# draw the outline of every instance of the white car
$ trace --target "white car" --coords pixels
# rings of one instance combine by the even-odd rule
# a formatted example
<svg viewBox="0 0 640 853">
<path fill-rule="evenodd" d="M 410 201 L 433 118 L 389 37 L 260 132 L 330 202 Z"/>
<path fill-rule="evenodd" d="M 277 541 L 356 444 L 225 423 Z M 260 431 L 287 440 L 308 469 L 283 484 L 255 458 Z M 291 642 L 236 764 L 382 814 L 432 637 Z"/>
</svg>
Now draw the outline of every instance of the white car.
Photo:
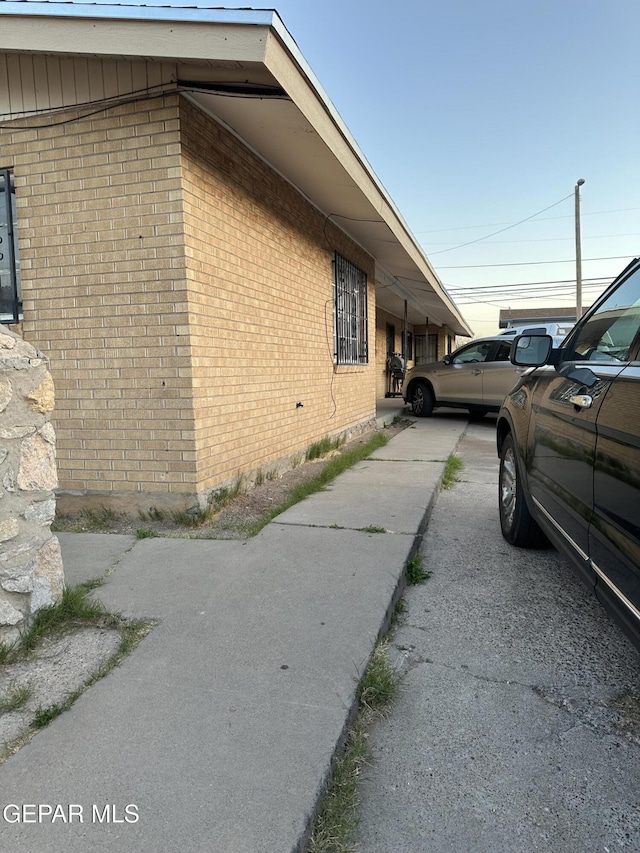
<svg viewBox="0 0 640 853">
<path fill-rule="evenodd" d="M 500 335 L 509 337 L 512 339 L 521 334 L 547 334 L 553 337 L 553 347 L 559 347 L 572 329 L 573 325 L 569 323 L 557 324 L 559 323 L 545 323 L 534 326 L 518 326 L 505 329 Z"/>
</svg>

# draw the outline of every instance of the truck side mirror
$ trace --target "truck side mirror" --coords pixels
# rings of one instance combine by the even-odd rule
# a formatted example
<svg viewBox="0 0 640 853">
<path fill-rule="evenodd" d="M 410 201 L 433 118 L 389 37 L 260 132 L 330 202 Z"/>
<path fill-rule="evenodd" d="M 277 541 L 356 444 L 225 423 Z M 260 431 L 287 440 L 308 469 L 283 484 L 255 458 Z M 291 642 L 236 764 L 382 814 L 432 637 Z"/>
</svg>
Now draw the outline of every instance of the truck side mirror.
<svg viewBox="0 0 640 853">
<path fill-rule="evenodd" d="M 510 359 L 513 364 L 528 367 L 538 367 L 548 363 L 554 341 L 550 335 L 528 334 L 523 334 L 515 338 L 512 345 Z"/>
</svg>

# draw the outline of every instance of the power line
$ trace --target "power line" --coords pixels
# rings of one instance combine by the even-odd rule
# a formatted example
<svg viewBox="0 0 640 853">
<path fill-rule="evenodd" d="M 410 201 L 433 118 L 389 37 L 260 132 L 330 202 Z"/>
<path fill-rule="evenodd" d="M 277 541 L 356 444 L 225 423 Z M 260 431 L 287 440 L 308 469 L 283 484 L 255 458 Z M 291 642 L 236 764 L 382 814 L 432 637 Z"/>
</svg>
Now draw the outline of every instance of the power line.
<svg viewBox="0 0 640 853">
<path fill-rule="evenodd" d="M 512 293 L 498 294 L 492 299 L 482 298 L 484 297 L 475 298 L 469 295 L 457 296 L 456 301 L 457 304 L 489 305 L 500 308 L 505 308 L 516 302 L 530 302 L 539 303 L 543 301 L 547 303 L 557 302 L 558 299 L 565 301 L 574 294 L 574 288 L 568 290 L 558 291 L 551 296 L 544 298 L 542 294 L 519 294 L 516 292 Z M 591 302 L 595 301 L 601 294 L 606 289 L 607 285 L 603 285 L 591 291 L 589 297 Z M 585 287 L 585 293 L 589 290 Z"/>
<path fill-rule="evenodd" d="M 456 303 L 463 304 L 478 304 L 489 305 L 501 308 L 505 308 L 515 302 L 527 301 L 532 302 L 540 302 L 542 298 L 529 295 L 511 295 L 502 297 L 498 303 L 492 300 L 478 299 L 474 299 L 471 297 L 462 297 L 456 300 Z M 605 288 L 603 287 L 602 291 L 596 291 L 591 301 L 593 302 Z M 553 301 L 559 297 L 551 297 L 543 301 L 548 303 Z"/>
<path fill-rule="evenodd" d="M 490 264 L 477 264 L 449 266 L 438 266 L 438 269 L 466 269 L 496 267 L 522 266 L 563 263 L 575 263 L 575 258 L 570 259 L 542 261 Z M 583 258 L 582 262 L 592 261 L 613 260 L 621 260 L 635 257 L 631 253 L 630 255 L 593 258 Z"/>
<path fill-rule="evenodd" d="M 518 288 L 493 293 L 482 291 L 451 294 L 456 303 L 472 302 L 486 304 L 495 304 L 516 301 L 533 301 L 538 302 L 543 301 L 548 302 L 560 299 L 573 301 L 573 297 L 575 293 L 575 284 L 555 286 L 550 293 L 548 289 L 534 290 Z M 592 294 L 594 299 L 609 286 L 610 282 L 603 282 L 597 285 L 584 285 L 584 292 Z"/>
<path fill-rule="evenodd" d="M 440 250 L 434 253 L 429 253 L 432 255 L 439 254 L 450 251 L 480 242 L 503 232 L 509 230 L 522 224 L 565 201 L 569 198 L 573 196 L 573 192 L 558 201 L 539 211 L 519 221 L 497 231 L 478 239 L 454 246 L 448 249 Z"/>
<path fill-rule="evenodd" d="M 468 286 L 458 285 L 446 286 L 448 291 L 451 293 L 474 292 L 483 292 L 494 293 L 508 289 L 516 289 L 526 287 L 544 288 L 550 285 L 563 285 L 566 287 L 575 286 L 575 279 L 567 280 L 540 281 L 534 282 L 521 282 L 506 284 Z M 583 279 L 583 283 L 593 283 L 588 286 L 594 287 L 601 283 L 613 281 L 613 277 L 599 277 L 595 278 Z"/>
<path fill-rule="evenodd" d="M 449 228 L 414 231 L 414 234 L 418 234 L 439 233 L 462 230 L 470 230 L 480 228 L 493 227 L 508 224 L 506 223 L 489 223 L 484 225 L 462 226 Z M 635 211 L 640 209 L 639 207 L 631 207 L 633 208 L 615 209 L 606 211 L 582 212 L 581 217 L 599 215 L 610 213 Z M 538 221 L 551 221 L 555 220 L 573 218 L 573 214 L 553 217 L 546 217 Z"/>
<path fill-rule="evenodd" d="M 494 240 L 488 241 L 487 245 L 519 245 L 525 243 L 530 243 L 534 242 L 538 243 L 559 242 L 570 242 L 574 239 L 571 237 L 546 237 L 544 238 L 537 238 L 514 240 L 506 240 L 498 241 Z M 638 231 L 633 233 L 598 235 L 588 235 L 585 239 L 592 241 L 598 239 L 612 240 L 631 237 L 637 240 L 639 235 Z M 431 243 L 432 246 L 441 245 L 450 245 L 446 243 Z"/>
</svg>

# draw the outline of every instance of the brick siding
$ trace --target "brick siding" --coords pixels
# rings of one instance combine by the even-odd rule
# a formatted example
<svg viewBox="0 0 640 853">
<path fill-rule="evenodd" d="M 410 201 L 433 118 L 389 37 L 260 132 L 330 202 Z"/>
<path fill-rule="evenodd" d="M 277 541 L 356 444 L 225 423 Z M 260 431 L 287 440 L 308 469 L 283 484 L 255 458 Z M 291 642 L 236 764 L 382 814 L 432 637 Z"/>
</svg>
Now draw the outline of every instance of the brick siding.
<svg viewBox="0 0 640 853">
<path fill-rule="evenodd" d="M 323 436 L 355 429 L 375 416 L 374 315 L 373 261 L 292 187 L 223 128 L 176 95 L 115 107 L 84 119 L 65 111 L 64 120 L 24 119 L 0 131 L 3 167 L 14 168 L 24 313 L 23 335 L 49 356 L 57 393 L 55 416 L 61 495 L 94 493 L 103 500 L 113 495 L 133 505 L 198 497 L 242 473 L 301 450 Z M 368 274 L 370 364 L 356 367 L 333 367 L 332 249 L 340 251 Z"/>
</svg>

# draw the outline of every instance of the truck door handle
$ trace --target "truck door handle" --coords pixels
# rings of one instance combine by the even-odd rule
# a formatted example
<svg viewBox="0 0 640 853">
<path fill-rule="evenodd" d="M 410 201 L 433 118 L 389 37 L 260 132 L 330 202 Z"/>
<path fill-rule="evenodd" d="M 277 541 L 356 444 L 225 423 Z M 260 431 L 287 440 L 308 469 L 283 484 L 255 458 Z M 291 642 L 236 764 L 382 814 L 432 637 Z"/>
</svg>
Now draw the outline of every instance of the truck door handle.
<svg viewBox="0 0 640 853">
<path fill-rule="evenodd" d="M 477 376 L 477 375 L 481 375 L 483 371 L 479 369 L 475 369 L 472 371 L 472 375 Z"/>
<path fill-rule="evenodd" d="M 586 409 L 592 407 L 593 399 L 590 395 L 584 394 L 580 395 L 574 395 L 569 398 L 569 402 L 575 406 L 582 409 Z"/>
</svg>

